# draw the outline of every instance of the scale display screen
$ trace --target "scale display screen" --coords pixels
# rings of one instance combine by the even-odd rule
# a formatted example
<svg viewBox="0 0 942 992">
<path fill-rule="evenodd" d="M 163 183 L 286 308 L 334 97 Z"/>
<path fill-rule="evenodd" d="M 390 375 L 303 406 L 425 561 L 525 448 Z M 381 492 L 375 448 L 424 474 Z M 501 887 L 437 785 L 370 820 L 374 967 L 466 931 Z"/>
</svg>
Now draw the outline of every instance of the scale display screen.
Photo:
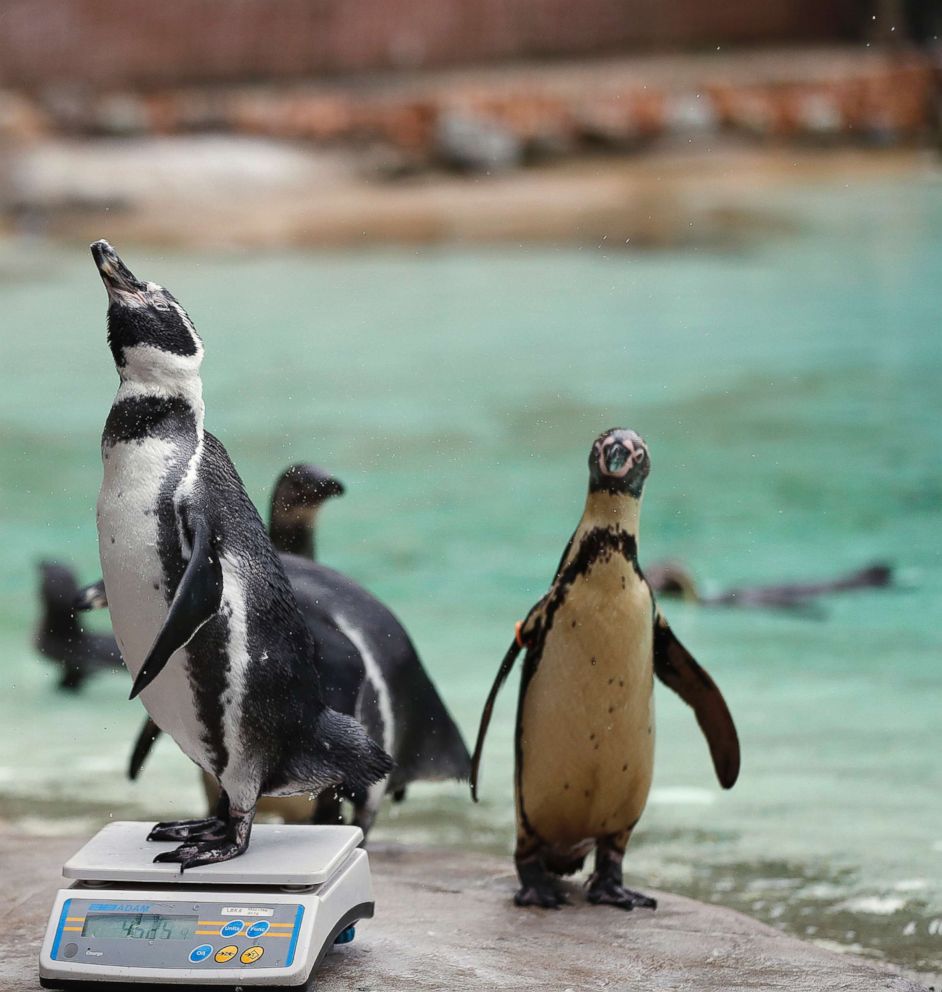
<svg viewBox="0 0 942 992">
<path fill-rule="evenodd" d="M 198 920 L 198 916 L 168 916 L 156 914 L 131 914 L 110 913 L 106 914 L 90 914 L 86 917 L 81 935 L 95 938 L 110 939 L 128 938 L 152 941 L 157 940 L 175 940 L 188 939 L 193 936 Z"/>
</svg>

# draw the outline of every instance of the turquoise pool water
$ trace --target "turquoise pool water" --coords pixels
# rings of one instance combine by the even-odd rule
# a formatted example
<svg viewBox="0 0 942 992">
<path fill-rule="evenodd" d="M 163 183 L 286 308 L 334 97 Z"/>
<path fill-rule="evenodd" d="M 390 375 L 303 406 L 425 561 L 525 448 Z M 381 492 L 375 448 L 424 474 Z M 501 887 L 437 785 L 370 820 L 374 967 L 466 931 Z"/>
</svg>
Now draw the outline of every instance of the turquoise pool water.
<svg viewBox="0 0 942 992">
<path fill-rule="evenodd" d="M 170 286 L 204 333 L 207 425 L 225 441 L 253 496 L 262 503 L 277 472 L 294 459 L 317 460 L 345 480 L 349 493 L 322 514 L 320 556 L 361 580 L 398 610 L 470 742 L 484 695 L 517 620 L 544 590 L 584 500 L 586 451 L 599 430 L 619 423 L 640 430 L 654 460 L 643 515 L 641 558 L 680 556 L 707 585 L 829 576 L 879 558 L 899 568 L 900 588 L 833 598 L 812 616 L 665 604 L 674 628 L 722 685 L 741 732 L 745 765 L 736 790 L 721 793 L 691 714 L 659 686 L 656 786 L 625 865 L 638 887 L 660 886 L 733 905 L 794 932 L 930 970 L 942 970 L 942 776 L 939 763 L 942 464 L 940 460 L 942 184 L 926 179 L 810 189 L 777 201 L 795 229 L 739 251 L 637 253 L 601 248 L 387 251 L 354 254 L 183 256 L 117 245 L 137 273 Z M 105 296 L 84 245 L 68 251 L 33 244 L 0 251 L 3 387 L 0 391 L 0 810 L 8 825 L 34 832 L 84 832 L 112 816 L 188 815 L 202 807 L 196 776 L 168 740 L 158 748 L 139 783 L 126 783 L 122 770 L 142 713 L 120 677 L 99 677 L 77 698 L 55 692 L 55 673 L 28 646 L 36 611 L 34 562 L 45 555 L 72 562 L 85 580 L 98 576 L 94 505 L 100 478 L 98 438 L 116 383 L 104 336 Z M 425 786 L 383 816 L 376 838 L 427 841 L 508 852 L 512 843 L 511 752 L 514 688 L 499 706 L 485 758 L 482 803 L 474 808 L 460 786 Z"/>
</svg>

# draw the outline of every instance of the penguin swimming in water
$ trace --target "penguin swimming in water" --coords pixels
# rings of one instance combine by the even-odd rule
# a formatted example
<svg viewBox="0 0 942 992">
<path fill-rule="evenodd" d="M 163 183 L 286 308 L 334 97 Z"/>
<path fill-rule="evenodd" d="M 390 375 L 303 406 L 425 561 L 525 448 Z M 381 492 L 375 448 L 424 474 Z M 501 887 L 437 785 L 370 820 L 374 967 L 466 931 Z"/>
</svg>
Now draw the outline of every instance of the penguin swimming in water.
<svg viewBox="0 0 942 992">
<path fill-rule="evenodd" d="M 321 672 L 326 699 L 332 708 L 354 715 L 396 761 L 390 776 L 353 796 L 353 821 L 367 836 L 385 793 L 400 802 L 409 783 L 418 780 L 468 780 L 471 760 L 459 730 L 430 679 L 405 628 L 392 611 L 360 585 L 339 572 L 311 560 L 285 551 L 290 547 L 315 548 L 314 527 L 318 509 L 326 498 L 344 492 L 343 484 L 317 467 L 303 464 L 290 467 L 276 481 L 271 502 L 270 533 L 312 636 L 321 648 Z M 160 731 L 149 718 L 141 729 L 132 753 L 129 776 L 135 779 Z M 327 792 L 320 797 L 313 812 L 315 823 L 337 823 L 340 819 L 340 800 Z M 310 803 L 293 803 L 289 810 L 283 800 L 265 807 L 297 822 L 311 819 Z"/>
<path fill-rule="evenodd" d="M 122 667 L 120 652 L 112 635 L 85 632 L 77 620 L 74 604 L 79 588 L 75 575 L 67 566 L 55 561 L 44 561 L 39 564 L 42 611 L 34 633 L 34 646 L 43 656 L 59 664 L 62 670 L 58 688 L 75 692 L 81 689 L 87 678 L 99 671 L 119 671 Z"/>
<path fill-rule="evenodd" d="M 171 735 L 187 756 L 221 783 L 222 792 L 216 817 L 157 824 L 149 839 L 183 841 L 178 849 L 157 855 L 156 861 L 180 863 L 182 868 L 228 860 L 247 849 L 258 796 L 321 792 L 332 785 L 353 792 L 366 789 L 391 771 L 392 761 L 355 720 L 326 706 L 318 669 L 317 647 L 303 621 L 281 561 L 224 448 L 205 428 L 200 374 L 204 346 L 185 311 L 165 288 L 136 279 L 106 241 L 90 247 L 109 297 L 108 341 L 121 381 L 101 438 L 104 473 L 97 514 L 103 581 L 118 644 L 134 682 L 131 697 L 139 695 L 156 725 Z"/>
<path fill-rule="evenodd" d="M 637 906 L 656 908 L 655 900 L 623 886 L 621 865 L 628 842 L 644 808 L 652 780 L 654 745 L 653 678 L 655 674 L 692 707 L 708 743 L 719 782 L 730 789 L 739 775 L 740 753 L 736 730 L 720 690 L 671 632 L 638 565 L 637 548 L 641 495 L 650 465 L 647 447 L 634 431 L 614 428 L 595 440 L 589 456 L 589 491 L 583 515 L 564 552 L 551 587 L 520 625 L 485 704 L 472 763 L 471 788 L 475 800 L 481 753 L 495 698 L 522 647 L 526 650 L 517 711 L 515 741 L 516 866 L 521 885 L 514 899 L 518 905 L 557 908 L 568 900 L 555 878 L 578 871 L 594 846 L 596 867 L 588 883 L 587 900 L 630 910 Z"/>
<path fill-rule="evenodd" d="M 706 606 L 769 608 L 796 610 L 808 612 L 814 608 L 813 600 L 826 595 L 863 589 L 886 588 L 893 584 L 893 567 L 885 562 L 876 562 L 835 579 L 803 582 L 793 582 L 737 587 L 715 593 L 701 593 L 691 573 L 682 563 L 672 560 L 647 563 L 644 568 L 645 578 L 654 592 L 666 596 L 675 596 Z"/>
</svg>

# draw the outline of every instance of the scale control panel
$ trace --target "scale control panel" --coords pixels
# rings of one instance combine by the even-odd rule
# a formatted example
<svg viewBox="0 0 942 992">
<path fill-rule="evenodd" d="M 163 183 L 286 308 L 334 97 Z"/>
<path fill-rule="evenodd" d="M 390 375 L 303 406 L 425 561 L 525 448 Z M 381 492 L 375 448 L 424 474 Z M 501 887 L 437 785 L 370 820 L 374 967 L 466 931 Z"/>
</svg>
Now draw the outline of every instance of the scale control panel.
<svg viewBox="0 0 942 992">
<path fill-rule="evenodd" d="M 212 902 L 182 899 L 129 901 L 72 896 L 62 904 L 50 954 L 52 961 L 108 967 L 158 969 L 215 969 L 290 968 L 294 962 L 305 911 L 303 904 L 246 901 Z"/>
</svg>

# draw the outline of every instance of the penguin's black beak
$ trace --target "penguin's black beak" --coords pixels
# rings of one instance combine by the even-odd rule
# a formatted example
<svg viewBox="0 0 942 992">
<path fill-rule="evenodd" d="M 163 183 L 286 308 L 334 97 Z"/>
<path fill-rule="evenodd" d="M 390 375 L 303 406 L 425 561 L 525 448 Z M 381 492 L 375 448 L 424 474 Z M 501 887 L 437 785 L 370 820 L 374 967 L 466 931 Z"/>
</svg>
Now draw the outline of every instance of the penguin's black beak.
<svg viewBox="0 0 942 992">
<path fill-rule="evenodd" d="M 343 495 L 345 492 L 345 487 L 341 481 L 333 477 L 330 477 L 323 480 L 320 485 L 320 492 L 321 498 L 326 498 Z"/>
<path fill-rule="evenodd" d="M 93 243 L 90 247 L 93 257 L 107 291 L 111 299 L 120 301 L 122 296 L 126 302 L 128 297 L 139 297 L 146 288 L 146 284 L 134 276 L 107 241 L 100 240 Z"/>
<path fill-rule="evenodd" d="M 632 457 L 632 453 L 622 444 L 616 442 L 608 447 L 604 455 L 605 465 L 609 474 L 616 475 Z"/>
</svg>

